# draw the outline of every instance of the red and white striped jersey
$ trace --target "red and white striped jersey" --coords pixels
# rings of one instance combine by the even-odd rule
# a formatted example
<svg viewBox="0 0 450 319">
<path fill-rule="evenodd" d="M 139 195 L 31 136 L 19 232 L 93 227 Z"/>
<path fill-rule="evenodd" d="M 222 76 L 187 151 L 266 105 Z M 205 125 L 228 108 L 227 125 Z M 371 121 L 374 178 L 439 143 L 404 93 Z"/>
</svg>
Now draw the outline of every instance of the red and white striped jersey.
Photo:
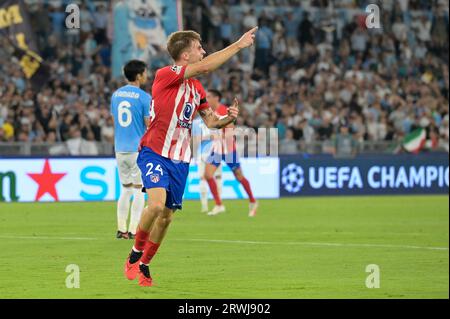
<svg viewBox="0 0 450 319">
<path fill-rule="evenodd" d="M 164 157 L 185 162 L 190 162 L 191 156 L 190 142 L 191 136 L 192 122 L 195 117 L 197 111 L 205 109 L 209 107 L 206 101 L 206 94 L 204 88 L 198 80 L 193 78 L 188 79 L 184 79 L 184 74 L 187 66 L 174 66 L 167 66 L 157 70 L 152 88 L 152 104 L 150 112 L 150 124 L 146 132 L 141 139 L 140 145 L 150 148 L 156 153 Z"/>
<path fill-rule="evenodd" d="M 236 142 L 233 130 L 234 130 L 234 124 L 228 124 L 225 128 L 221 129 L 220 135 L 220 139 L 215 139 L 213 142 L 212 151 L 219 154 L 224 154 L 233 153 L 236 149 Z M 219 104 L 215 111 L 216 116 L 220 119 L 225 118 L 228 114 L 228 107 L 223 104 Z"/>
</svg>

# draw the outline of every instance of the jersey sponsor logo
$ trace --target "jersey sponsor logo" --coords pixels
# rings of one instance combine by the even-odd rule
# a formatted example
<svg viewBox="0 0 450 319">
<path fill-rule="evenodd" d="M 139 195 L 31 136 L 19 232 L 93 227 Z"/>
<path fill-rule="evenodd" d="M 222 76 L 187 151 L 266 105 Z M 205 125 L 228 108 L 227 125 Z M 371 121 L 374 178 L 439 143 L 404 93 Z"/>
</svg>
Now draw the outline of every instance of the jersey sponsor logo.
<svg viewBox="0 0 450 319">
<path fill-rule="evenodd" d="M 181 127 L 191 129 L 192 125 L 191 120 L 191 118 L 193 114 L 194 109 L 193 105 L 189 102 L 186 103 L 181 116 L 183 118 L 178 120 L 178 125 Z"/>
<path fill-rule="evenodd" d="M 190 123 L 184 122 L 180 120 L 178 122 L 179 126 L 185 128 L 190 129 L 192 128 L 192 124 Z"/>
<path fill-rule="evenodd" d="M 183 113 L 183 117 L 185 121 L 190 121 L 193 111 L 193 107 L 191 103 L 187 102 L 189 103 L 186 103 Z"/>
</svg>

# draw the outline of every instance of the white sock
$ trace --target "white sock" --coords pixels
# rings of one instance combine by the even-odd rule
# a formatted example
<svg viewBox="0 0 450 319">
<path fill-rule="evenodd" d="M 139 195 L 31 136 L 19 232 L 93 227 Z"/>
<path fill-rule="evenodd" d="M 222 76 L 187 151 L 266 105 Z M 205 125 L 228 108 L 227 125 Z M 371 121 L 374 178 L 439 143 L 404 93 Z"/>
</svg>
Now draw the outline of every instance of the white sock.
<svg viewBox="0 0 450 319">
<path fill-rule="evenodd" d="M 117 210 L 118 230 L 122 232 L 127 232 L 127 219 L 130 206 L 130 200 L 132 195 L 132 191 L 131 187 L 124 187 L 122 186 L 121 190 L 121 194 L 118 201 Z"/>
<path fill-rule="evenodd" d="M 201 200 L 202 210 L 207 210 L 208 208 L 208 188 L 207 181 L 203 179 L 201 179 L 200 182 L 200 194 Z"/>
<path fill-rule="evenodd" d="M 132 250 L 137 253 L 142 252 L 144 251 L 137 250 L 133 244 Z"/>
<path fill-rule="evenodd" d="M 140 190 L 142 189 L 133 188 L 133 194 L 134 196 L 131 208 L 131 211 L 129 227 L 129 232 L 136 234 L 136 230 L 139 223 L 142 212 L 144 208 L 145 202 L 144 193 Z"/>
<path fill-rule="evenodd" d="M 216 172 L 215 177 L 216 182 L 217 186 L 218 193 L 220 198 L 222 199 L 222 166 L 219 166 L 219 167 Z"/>
</svg>

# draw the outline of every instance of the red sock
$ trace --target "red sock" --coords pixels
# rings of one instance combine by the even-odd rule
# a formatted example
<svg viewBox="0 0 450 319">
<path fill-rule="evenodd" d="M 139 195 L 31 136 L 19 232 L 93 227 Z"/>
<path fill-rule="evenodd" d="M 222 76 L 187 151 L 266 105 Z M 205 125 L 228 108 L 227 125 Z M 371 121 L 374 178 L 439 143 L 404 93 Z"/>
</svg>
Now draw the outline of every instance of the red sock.
<svg viewBox="0 0 450 319">
<path fill-rule="evenodd" d="M 222 203 L 218 193 L 217 186 L 216 182 L 214 178 L 209 178 L 211 179 L 207 179 L 207 182 L 214 198 L 216 205 L 218 206 L 222 205 Z"/>
<path fill-rule="evenodd" d="M 160 245 L 160 244 L 152 242 L 153 241 L 147 241 L 144 252 L 140 260 L 142 263 L 148 265 L 153 257 L 156 253 Z"/>
<path fill-rule="evenodd" d="M 244 176 L 240 181 L 240 182 L 244 188 L 248 195 L 249 199 L 250 202 L 253 203 L 255 202 L 255 198 L 253 196 L 252 191 L 250 185 L 250 184 L 246 178 Z"/>
<path fill-rule="evenodd" d="M 149 232 L 144 231 L 139 228 L 141 227 L 138 227 L 135 237 L 135 241 L 134 248 L 139 251 L 143 251 L 145 249 L 145 245 L 149 238 Z"/>
</svg>

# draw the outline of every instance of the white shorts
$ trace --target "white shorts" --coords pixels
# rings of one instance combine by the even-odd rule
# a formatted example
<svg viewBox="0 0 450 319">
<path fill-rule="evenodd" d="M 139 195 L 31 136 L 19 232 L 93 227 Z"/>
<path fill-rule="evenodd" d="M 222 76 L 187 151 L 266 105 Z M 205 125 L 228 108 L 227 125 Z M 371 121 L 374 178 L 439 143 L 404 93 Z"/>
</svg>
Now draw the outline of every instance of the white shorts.
<svg viewBox="0 0 450 319">
<path fill-rule="evenodd" d="M 116 160 L 117 162 L 120 181 L 122 185 L 132 184 L 137 185 L 142 185 L 141 173 L 139 168 L 136 162 L 138 156 L 138 152 L 133 153 L 116 153 Z"/>
</svg>

